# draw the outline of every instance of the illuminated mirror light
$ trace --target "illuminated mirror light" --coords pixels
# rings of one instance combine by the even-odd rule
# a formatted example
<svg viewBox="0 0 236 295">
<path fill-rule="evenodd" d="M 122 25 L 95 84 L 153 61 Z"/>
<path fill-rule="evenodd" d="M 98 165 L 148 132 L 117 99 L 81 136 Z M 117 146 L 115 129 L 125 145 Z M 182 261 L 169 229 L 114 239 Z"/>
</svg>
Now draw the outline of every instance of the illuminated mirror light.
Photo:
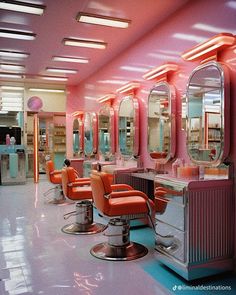
<svg viewBox="0 0 236 295">
<path fill-rule="evenodd" d="M 74 46 L 90 48 L 97 49 L 105 49 L 107 45 L 105 42 L 101 41 L 90 40 L 80 39 L 68 38 L 63 39 L 64 45 L 70 46 Z"/>
<path fill-rule="evenodd" d="M 24 40 L 34 40 L 36 38 L 36 34 L 35 34 L 31 32 L 27 32 L 14 30 L 4 29 L 0 29 L 0 37 L 7 38 L 17 39 Z"/>
<path fill-rule="evenodd" d="M 183 53 L 181 57 L 185 60 L 190 61 L 194 61 L 212 54 L 217 53 L 217 51 L 226 47 L 234 45 L 235 39 L 234 35 L 233 35 L 229 33 L 221 33 L 209 39 L 205 42 L 198 45 Z"/>
<path fill-rule="evenodd" d="M 114 100 L 116 96 L 115 94 L 106 94 L 108 95 L 102 96 L 102 97 L 97 99 L 98 102 L 101 103 L 110 102 Z"/>
<path fill-rule="evenodd" d="M 174 64 L 166 64 L 162 65 L 149 71 L 144 75 L 143 76 L 144 79 L 149 80 L 161 78 L 164 75 L 170 72 L 174 72 L 178 70 L 178 65 Z"/>
<path fill-rule="evenodd" d="M 84 58 L 73 57 L 61 56 L 54 56 L 52 59 L 55 61 L 67 62 L 82 63 L 88 63 L 89 61 L 88 59 Z"/>
<path fill-rule="evenodd" d="M 27 2 L 22 2 L 11 0 L 5 0 L 0 2 L 0 9 L 2 9 L 14 11 L 26 13 L 32 14 L 41 15 L 43 14 L 45 7 L 45 6 Z"/>
<path fill-rule="evenodd" d="M 99 15 L 87 13 L 79 12 L 76 18 L 77 21 L 80 22 L 91 24 L 107 26 L 111 27 L 122 28 L 128 28 L 128 27 L 131 22 L 130 20 L 112 17 Z"/>
<path fill-rule="evenodd" d="M 140 83 L 135 82 L 131 82 L 127 84 L 120 88 L 116 90 L 116 92 L 123 93 L 127 93 L 135 90 L 139 88 L 140 87 Z"/>
</svg>

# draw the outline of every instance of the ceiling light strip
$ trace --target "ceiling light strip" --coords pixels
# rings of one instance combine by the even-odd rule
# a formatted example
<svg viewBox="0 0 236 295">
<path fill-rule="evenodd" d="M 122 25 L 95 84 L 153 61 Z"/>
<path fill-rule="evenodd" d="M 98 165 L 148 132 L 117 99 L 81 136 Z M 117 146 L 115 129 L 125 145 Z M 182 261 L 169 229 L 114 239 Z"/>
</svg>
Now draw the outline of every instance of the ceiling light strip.
<svg viewBox="0 0 236 295">
<path fill-rule="evenodd" d="M 62 89 L 53 89 L 39 88 L 29 88 L 29 91 L 40 92 L 44 92 L 59 93 L 63 93 L 66 91 Z"/>
<path fill-rule="evenodd" d="M 131 22 L 130 20 L 113 17 L 93 14 L 81 12 L 79 12 L 76 18 L 77 21 L 79 22 L 91 24 L 106 26 L 120 28 L 128 28 L 128 27 Z"/>
<path fill-rule="evenodd" d="M 46 71 L 51 72 L 59 73 L 63 73 L 74 74 L 78 72 L 77 70 L 71 69 L 55 68 L 46 68 Z"/>
<path fill-rule="evenodd" d="M 16 58 L 16 59 L 18 58 L 23 59 L 21 58 L 26 58 L 31 54 L 23 52 L 12 51 L 4 50 L 0 50 L 0 57 L 5 58 L 3 57 L 10 58 Z"/>
<path fill-rule="evenodd" d="M 208 55 L 212 55 L 216 52 L 225 48 L 226 47 L 232 46 L 235 42 L 235 37 L 233 34 L 227 33 L 221 33 L 198 45 L 183 53 L 181 56 L 184 60 L 189 61 L 194 61 L 199 59 L 200 57 Z"/>
<path fill-rule="evenodd" d="M 53 61 L 70 62 L 77 63 L 88 63 L 89 61 L 88 59 L 84 58 L 75 57 L 59 56 L 55 56 L 51 59 L 53 59 Z"/>
<path fill-rule="evenodd" d="M 102 41 L 88 40 L 80 39 L 68 38 L 64 38 L 63 41 L 64 45 L 70 46 L 74 46 L 90 48 L 97 49 L 105 49 L 107 45 L 108 44 Z"/>
<path fill-rule="evenodd" d="M 35 34 L 32 32 L 27 32 L 14 30 L 4 29 L 0 29 L 0 37 L 7 38 L 17 39 L 22 40 L 34 40 L 36 38 L 36 34 Z"/>
<path fill-rule="evenodd" d="M 30 3 L 22 2 L 11 0 L 3 0 L 5 1 L 0 1 L 0 9 L 2 9 L 14 11 L 26 13 L 40 15 L 42 15 L 46 7 L 47 6 Z"/>
</svg>

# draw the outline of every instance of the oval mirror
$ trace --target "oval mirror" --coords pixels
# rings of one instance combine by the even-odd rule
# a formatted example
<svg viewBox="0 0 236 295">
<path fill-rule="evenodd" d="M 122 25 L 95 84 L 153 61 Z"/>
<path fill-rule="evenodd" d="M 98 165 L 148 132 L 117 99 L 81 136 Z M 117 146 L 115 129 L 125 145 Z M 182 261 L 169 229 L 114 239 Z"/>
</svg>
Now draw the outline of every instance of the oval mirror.
<svg viewBox="0 0 236 295">
<path fill-rule="evenodd" d="M 175 126 L 175 94 L 174 87 L 165 82 L 160 82 L 151 90 L 149 95 L 148 102 L 148 151 L 151 157 L 164 164 L 169 160 L 174 157 L 175 151 L 176 142 L 175 133 L 176 133 Z"/>
<path fill-rule="evenodd" d="M 78 156 L 80 144 L 79 129 L 79 123 L 77 117 L 75 120 L 74 118 L 73 125 L 73 155 L 74 157 Z"/>
<path fill-rule="evenodd" d="M 97 150 L 97 138 L 96 140 L 97 134 L 97 117 L 95 113 L 93 113 L 87 112 L 89 113 L 85 113 L 84 120 L 84 151 L 85 155 L 90 157 L 91 156 L 95 154 L 96 154 Z"/>
<path fill-rule="evenodd" d="M 229 79 L 227 69 L 222 65 L 216 62 L 210 62 L 195 69 L 190 77 L 187 88 L 187 148 L 190 158 L 194 163 L 209 166 L 218 166 L 227 156 L 229 152 L 229 104 L 228 87 Z"/>
<path fill-rule="evenodd" d="M 133 96 L 128 96 L 122 100 L 120 104 L 118 116 L 119 120 L 119 138 L 118 136 L 119 144 L 119 149 L 121 154 L 125 156 L 138 156 L 139 148 L 139 108 L 138 101 L 137 99 L 132 97 Z"/>
<path fill-rule="evenodd" d="M 106 105 L 100 109 L 98 116 L 98 135 L 99 151 L 105 158 L 105 160 L 110 158 L 111 155 L 114 154 L 114 112 L 113 108 L 107 105 Z"/>
</svg>

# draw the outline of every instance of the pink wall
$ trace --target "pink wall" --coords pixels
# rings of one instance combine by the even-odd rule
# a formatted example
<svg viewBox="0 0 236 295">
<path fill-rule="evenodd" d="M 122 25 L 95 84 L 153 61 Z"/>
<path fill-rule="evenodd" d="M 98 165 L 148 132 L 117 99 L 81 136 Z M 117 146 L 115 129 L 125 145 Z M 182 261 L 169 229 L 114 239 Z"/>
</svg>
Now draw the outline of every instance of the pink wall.
<svg viewBox="0 0 236 295">
<path fill-rule="evenodd" d="M 69 87 L 70 93 L 68 97 L 67 108 L 67 113 L 69 114 L 76 110 L 84 110 L 84 109 L 97 111 L 100 107 L 92 98 L 98 98 L 108 93 L 113 92 L 123 84 L 131 80 L 140 81 L 143 85 L 137 95 L 140 99 L 141 129 L 140 153 L 144 161 L 145 167 L 153 167 L 154 165 L 147 152 L 147 105 L 148 93 L 153 84 L 152 82 L 146 82 L 142 79 L 142 75 L 150 69 L 167 62 L 175 62 L 179 64 L 180 70 L 173 77 L 171 83 L 176 87 L 177 95 L 177 146 L 176 157 L 184 158 L 189 161 L 186 150 L 186 144 L 185 133 L 181 128 L 181 97 L 185 92 L 188 78 L 192 71 L 199 63 L 184 62 L 180 57 L 181 53 L 201 42 L 219 33 L 224 32 L 235 33 L 236 6 L 235 1 L 211 0 L 200 0 L 198 1 L 190 1 L 182 8 L 176 12 L 133 45 L 124 52 L 82 83 L 76 88 Z M 236 105 L 234 99 L 236 92 L 236 45 L 235 47 L 225 50 L 219 57 L 219 61 L 226 63 L 230 70 L 231 82 L 231 127 L 229 131 L 231 136 L 230 159 L 236 167 L 236 132 L 235 128 L 236 124 Z M 67 120 L 68 125 L 67 142 L 69 143 L 71 139 L 70 135 L 71 131 L 70 117 L 68 114 Z M 119 95 L 113 104 L 117 112 L 121 97 Z"/>
</svg>

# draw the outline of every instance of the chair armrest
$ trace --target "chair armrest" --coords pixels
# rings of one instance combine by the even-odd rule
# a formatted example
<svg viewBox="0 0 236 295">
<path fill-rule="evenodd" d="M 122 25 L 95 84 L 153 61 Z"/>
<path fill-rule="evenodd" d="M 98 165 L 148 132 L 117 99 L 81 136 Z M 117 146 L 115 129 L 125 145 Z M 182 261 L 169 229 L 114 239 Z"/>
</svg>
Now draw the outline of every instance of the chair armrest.
<svg viewBox="0 0 236 295">
<path fill-rule="evenodd" d="M 141 191 L 135 190 L 128 190 L 130 191 L 126 191 L 112 192 L 110 194 L 110 198 L 128 197 L 135 196 L 140 196 L 144 198 L 145 200 L 149 200 L 149 199 L 146 194 Z"/>
<path fill-rule="evenodd" d="M 50 171 L 50 175 L 53 175 L 62 174 L 62 171 L 60 170 L 55 170 L 51 172 Z"/>
<path fill-rule="evenodd" d="M 111 185 L 112 191 L 118 190 L 116 191 L 121 191 L 134 190 L 133 187 L 129 186 L 131 185 L 123 184 L 113 184 Z"/>
<path fill-rule="evenodd" d="M 80 178 L 76 179 L 76 183 L 78 181 L 90 181 L 91 183 L 91 178 L 87 177 L 89 178 L 85 177 L 87 178 L 83 177 L 85 178 L 82 177 L 78 177 Z"/>
<path fill-rule="evenodd" d="M 68 187 L 77 187 L 86 185 L 90 185 L 92 183 L 89 181 L 78 181 L 80 182 L 76 181 L 71 183 L 70 184 L 69 182 Z"/>
</svg>

